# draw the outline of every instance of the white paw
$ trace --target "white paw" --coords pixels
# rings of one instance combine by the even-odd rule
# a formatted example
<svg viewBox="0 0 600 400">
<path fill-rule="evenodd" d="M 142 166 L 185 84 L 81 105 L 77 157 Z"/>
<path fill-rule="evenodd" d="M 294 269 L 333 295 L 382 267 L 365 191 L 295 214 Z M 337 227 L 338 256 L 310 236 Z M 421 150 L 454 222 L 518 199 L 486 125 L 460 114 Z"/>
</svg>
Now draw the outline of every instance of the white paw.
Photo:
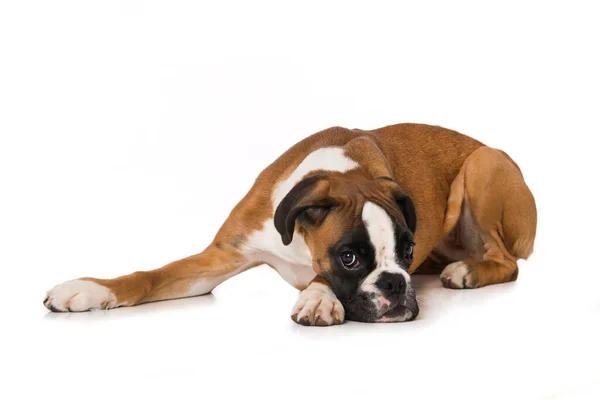
<svg viewBox="0 0 600 400">
<path fill-rule="evenodd" d="M 43 304 L 50 310 L 56 312 L 63 312 L 67 311 L 71 312 L 82 311 L 86 311 L 92 309 L 105 309 L 118 307 L 115 295 L 107 288 L 94 282 L 85 280 L 72 280 L 56 286 L 48 292 Z"/>
<path fill-rule="evenodd" d="M 470 288 L 475 288 L 476 284 L 475 275 L 472 269 L 464 261 L 460 261 L 449 264 L 445 267 L 440 276 L 443 286 L 445 287 L 457 289 Z"/>
<path fill-rule="evenodd" d="M 329 287 L 321 283 L 313 282 L 306 289 L 302 291 L 298 300 L 293 309 L 291 318 L 296 322 L 303 325 L 331 326 L 343 323 L 345 315 L 343 306 Z"/>
</svg>

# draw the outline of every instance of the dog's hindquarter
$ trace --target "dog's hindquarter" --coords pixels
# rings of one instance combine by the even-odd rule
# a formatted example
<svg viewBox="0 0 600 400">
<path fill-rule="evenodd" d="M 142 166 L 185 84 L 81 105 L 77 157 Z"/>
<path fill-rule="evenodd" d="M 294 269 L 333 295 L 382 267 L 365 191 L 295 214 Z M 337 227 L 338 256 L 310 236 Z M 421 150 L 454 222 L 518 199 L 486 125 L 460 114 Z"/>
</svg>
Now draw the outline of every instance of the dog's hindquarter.
<svg viewBox="0 0 600 400">
<path fill-rule="evenodd" d="M 487 147 L 483 147 L 473 152 L 465 161 L 452 185 L 444 227 L 444 235 L 434 250 L 434 256 L 445 257 L 450 263 L 442 273 L 442 281 L 445 286 L 456 288 L 470 288 L 516 280 L 518 273 L 517 259 L 528 257 L 532 253 L 536 230 L 537 218 L 535 202 L 516 163 L 502 151 Z"/>
</svg>

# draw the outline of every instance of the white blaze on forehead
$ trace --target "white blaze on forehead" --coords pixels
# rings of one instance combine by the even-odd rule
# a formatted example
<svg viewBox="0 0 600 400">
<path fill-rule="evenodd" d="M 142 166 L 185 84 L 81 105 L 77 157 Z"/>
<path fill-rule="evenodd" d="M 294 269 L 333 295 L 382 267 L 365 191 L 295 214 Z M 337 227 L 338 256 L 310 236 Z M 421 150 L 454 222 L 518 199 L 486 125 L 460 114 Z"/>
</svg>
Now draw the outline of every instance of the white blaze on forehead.
<svg viewBox="0 0 600 400">
<path fill-rule="evenodd" d="M 395 262 L 395 247 L 394 226 L 392 220 L 384 210 L 379 206 L 371 202 L 366 202 L 363 208 L 362 217 L 368 232 L 370 240 L 374 247 L 376 252 L 376 261 L 378 266 L 383 267 L 388 262 Z"/>
<path fill-rule="evenodd" d="M 277 186 L 273 193 L 273 208 L 276 209 L 279 204 L 297 183 L 301 181 L 304 176 L 313 171 L 320 170 L 341 172 L 345 172 L 356 168 L 360 165 L 350 158 L 344 155 L 344 149 L 339 147 L 324 147 L 316 150 L 309 154 L 287 178 Z"/>
<path fill-rule="evenodd" d="M 394 225 L 390 217 L 383 208 L 371 202 L 366 202 L 363 208 L 362 215 L 362 219 L 366 227 L 371 242 L 375 250 L 375 260 L 377 264 L 377 268 L 366 278 L 362 285 L 364 290 L 372 292 L 376 291 L 374 285 L 380 273 L 386 271 L 388 272 L 402 274 L 408 284 L 410 280 L 409 274 L 397 264 L 395 253 L 395 246 L 396 242 L 395 238 Z"/>
</svg>

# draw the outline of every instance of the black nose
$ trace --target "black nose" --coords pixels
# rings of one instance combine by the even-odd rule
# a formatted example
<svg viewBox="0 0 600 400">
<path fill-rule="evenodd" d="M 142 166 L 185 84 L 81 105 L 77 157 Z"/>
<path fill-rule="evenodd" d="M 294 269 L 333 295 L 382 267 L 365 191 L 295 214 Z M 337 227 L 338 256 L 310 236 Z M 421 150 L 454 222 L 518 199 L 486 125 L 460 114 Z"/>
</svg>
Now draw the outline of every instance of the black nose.
<svg viewBox="0 0 600 400">
<path fill-rule="evenodd" d="M 405 279 L 403 275 L 398 273 L 382 272 L 377 280 L 376 285 L 382 292 L 384 296 L 402 295 L 406 293 L 406 283 Z"/>
</svg>

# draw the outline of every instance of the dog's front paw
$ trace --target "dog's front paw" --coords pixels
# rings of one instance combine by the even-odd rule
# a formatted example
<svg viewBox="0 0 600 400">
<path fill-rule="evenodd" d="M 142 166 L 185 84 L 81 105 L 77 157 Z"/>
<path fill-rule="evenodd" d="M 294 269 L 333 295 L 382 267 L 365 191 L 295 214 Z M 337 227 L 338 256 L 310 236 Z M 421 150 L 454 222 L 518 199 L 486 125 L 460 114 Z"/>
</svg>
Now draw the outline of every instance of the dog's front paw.
<svg viewBox="0 0 600 400">
<path fill-rule="evenodd" d="M 459 261 L 450 264 L 445 267 L 440 276 L 443 286 L 448 288 L 459 289 L 474 288 L 478 287 L 475 270 L 463 261 Z"/>
<path fill-rule="evenodd" d="M 48 292 L 44 304 L 48 309 L 54 312 L 71 312 L 86 311 L 92 309 L 106 309 L 118 307 L 115 295 L 106 287 L 91 281 L 77 279 L 60 284 L 56 286 Z"/>
<path fill-rule="evenodd" d="M 293 309 L 291 317 L 295 322 L 303 325 L 324 326 L 337 325 L 343 323 L 345 314 L 344 309 L 342 305 L 330 288 L 323 284 L 312 282 L 308 288 L 301 292 L 299 299 Z"/>
</svg>

